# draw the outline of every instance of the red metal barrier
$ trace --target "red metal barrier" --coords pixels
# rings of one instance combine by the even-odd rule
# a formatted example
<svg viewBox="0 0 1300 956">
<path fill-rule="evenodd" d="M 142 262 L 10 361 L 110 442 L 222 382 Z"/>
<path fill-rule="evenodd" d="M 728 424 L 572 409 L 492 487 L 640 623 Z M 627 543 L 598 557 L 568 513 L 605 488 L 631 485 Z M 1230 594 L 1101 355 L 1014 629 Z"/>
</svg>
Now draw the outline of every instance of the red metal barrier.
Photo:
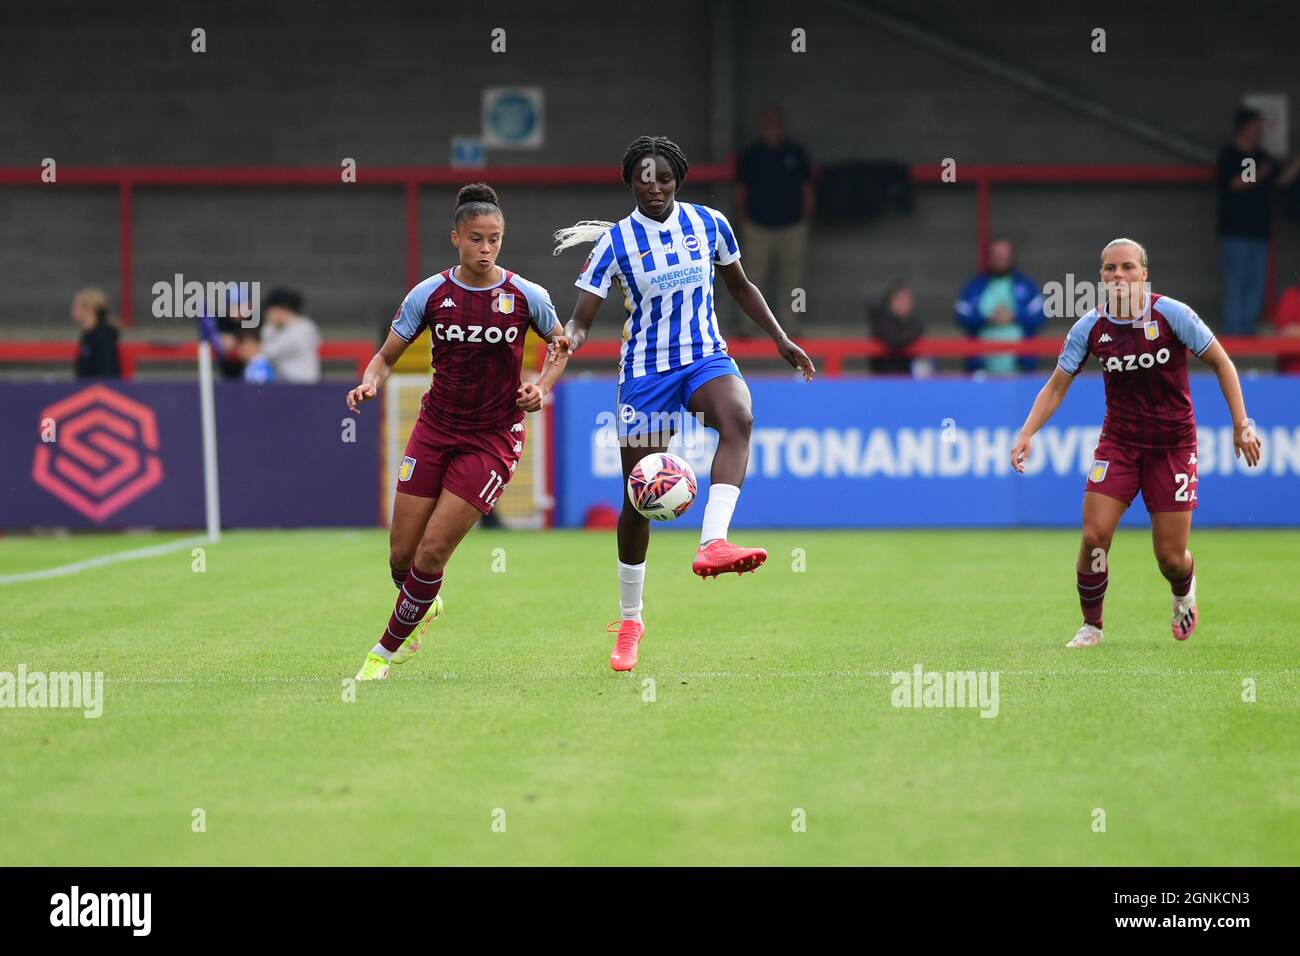
<svg viewBox="0 0 1300 956">
<path fill-rule="evenodd" d="M 619 170 L 609 164 L 572 166 L 496 167 L 476 170 L 447 167 L 356 167 L 356 183 L 344 183 L 340 167 L 59 167 L 56 183 L 43 183 L 41 166 L 0 167 L 0 185 L 57 189 L 59 185 L 115 187 L 119 192 L 119 258 L 122 320 L 128 327 L 133 321 L 132 270 L 134 193 L 138 188 L 199 187 L 402 187 L 405 192 L 406 216 L 407 286 L 414 286 L 423 276 L 419 259 L 419 192 L 422 187 L 459 185 L 472 178 L 482 178 L 503 186 L 620 186 Z M 957 165 L 953 184 L 977 189 L 976 241 L 980 268 L 985 268 L 990 234 L 991 187 L 995 184 L 1045 185 L 1102 184 L 1131 185 L 1207 185 L 1213 182 L 1214 166 L 1174 165 Z M 729 183 L 735 180 L 734 162 L 693 166 L 689 177 L 693 183 Z M 943 184 L 944 167 L 933 165 L 911 166 L 911 179 L 920 184 Z M 1275 257 L 1271 246 L 1265 314 L 1273 315 Z"/>
<path fill-rule="evenodd" d="M 138 363 L 151 362 L 163 364 L 194 364 L 197 359 L 197 342 L 163 343 L 136 342 L 124 342 L 119 345 L 119 354 L 124 379 L 134 377 Z M 18 341 L 14 342 L 0 342 L 0 363 L 37 362 L 51 363 L 64 362 L 71 366 L 75 358 L 77 343 L 68 341 Z M 320 348 L 320 358 L 327 361 L 349 360 L 354 362 L 359 380 L 376 350 L 374 343 L 358 340 L 324 341 Z"/>
<path fill-rule="evenodd" d="M 1211 165 L 1011 165 L 958 165 L 953 170 L 955 184 L 972 183 L 977 191 L 977 242 L 979 267 L 981 271 L 987 268 L 987 252 L 990 241 L 991 187 L 995 184 L 1041 185 L 1085 185 L 1108 184 L 1131 185 L 1208 185 L 1214 182 L 1215 167 Z M 943 184 L 943 166 L 912 166 L 911 175 L 914 182 L 929 184 Z M 1272 301 L 1271 295 L 1266 306 L 1267 314 L 1271 315 Z"/>
<path fill-rule="evenodd" d="M 1063 342 L 1054 338 L 1032 338 L 1013 343 L 991 342 L 966 338 L 923 338 L 904 351 L 911 357 L 955 358 L 1008 353 L 1055 358 Z M 818 367 L 819 373 L 832 377 L 843 375 L 845 360 L 874 358 L 890 354 L 880 343 L 864 338 L 814 338 L 798 340 Z M 195 342 L 173 343 L 124 342 L 119 346 L 124 377 L 133 377 L 140 362 L 167 364 L 195 363 L 197 350 Z M 70 367 L 77 351 L 75 342 L 30 341 L 26 342 L 0 342 L 0 363 L 39 362 L 66 362 Z M 1241 357 L 1269 357 L 1300 354 L 1300 338 L 1274 337 L 1227 337 L 1220 340 L 1230 355 Z M 359 380 L 376 350 L 375 343 L 364 340 L 334 340 L 321 343 L 321 359 L 328 361 L 351 360 Z M 617 362 L 621 341 L 612 339 L 590 339 L 584 345 L 573 361 L 588 366 L 593 362 L 605 363 L 611 372 Z M 728 342 L 728 353 L 739 359 L 777 359 L 773 344 L 765 339 L 734 339 Z"/>
<path fill-rule="evenodd" d="M 902 353 L 910 357 L 961 358 L 992 354 L 1013 354 L 1043 357 L 1057 357 L 1064 340 L 1052 338 L 1032 338 L 1013 343 L 988 342 L 970 338 L 922 338 Z M 833 377 L 843 374 L 844 360 L 881 357 L 892 353 L 878 342 L 864 338 L 858 339 L 818 338 L 797 340 L 814 361 L 821 373 Z M 1218 339 L 1231 356 L 1268 357 L 1282 355 L 1300 355 L 1300 338 L 1269 337 L 1265 338 L 1227 337 Z M 778 356 L 770 341 L 750 339 L 730 339 L 727 345 L 728 353 L 738 359 L 772 359 Z M 621 344 L 618 340 L 588 340 L 575 358 L 588 361 L 598 359 L 616 362 Z"/>
</svg>

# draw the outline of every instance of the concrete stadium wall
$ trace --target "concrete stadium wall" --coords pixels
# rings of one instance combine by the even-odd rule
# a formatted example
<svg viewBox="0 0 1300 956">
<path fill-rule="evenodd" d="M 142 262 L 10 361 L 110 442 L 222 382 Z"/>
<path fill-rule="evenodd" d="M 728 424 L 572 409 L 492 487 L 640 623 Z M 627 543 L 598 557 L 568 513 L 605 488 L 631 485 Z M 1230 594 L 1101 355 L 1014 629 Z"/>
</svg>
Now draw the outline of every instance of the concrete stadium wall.
<svg viewBox="0 0 1300 956">
<path fill-rule="evenodd" d="M 762 0 L 730 6 L 732 89 L 710 86 L 722 17 L 706 5 L 675 6 L 671 17 L 647 20 L 578 3 L 500 3 L 483 12 L 430 3 L 207 4 L 183 9 L 157 2 L 121 5 L 16 0 L 0 8 L 0 52 L 10 80 L 0 86 L 6 164 L 37 164 L 48 155 L 63 165 L 336 165 L 346 156 L 364 165 L 445 164 L 451 135 L 477 131 L 481 87 L 525 82 L 546 87 L 547 143 L 537 152 L 491 152 L 491 164 L 615 163 L 627 141 L 643 132 L 668 132 L 700 163 L 748 141 L 760 107 L 775 101 L 817 162 L 876 157 L 930 164 L 950 155 L 961 163 L 1146 163 L 1175 158 L 897 38 L 857 17 L 853 3 Z M 1300 83 L 1288 45 L 1291 5 L 1253 2 L 1231 17 L 1164 0 L 1143 6 L 1141 19 L 1107 20 L 1092 4 L 1055 4 L 1048 15 L 1014 13 L 1030 4 L 931 2 L 888 5 L 965 42 L 1214 148 L 1242 91 L 1279 89 L 1292 95 L 1292 128 L 1300 130 Z M 172 276 L 296 285 L 307 294 L 310 313 L 337 334 L 372 334 L 405 293 L 404 205 L 400 190 L 344 187 L 277 190 L 141 189 L 136 194 L 135 302 L 142 336 L 190 335 L 190 331 L 148 318 L 149 286 Z M 1100 244 L 1118 233 L 1141 237 L 1152 248 L 1155 285 L 1195 304 L 1213 324 L 1218 300 L 1211 192 L 1198 188 L 995 187 L 992 228 L 1019 241 L 1023 266 L 1040 281 L 1090 273 Z M 863 304 L 897 277 L 916 283 L 920 312 L 938 333 L 951 330 L 951 298 L 976 263 L 974 191 L 961 184 L 921 188 L 914 216 L 815 231 L 808 272 L 809 331 L 853 333 L 863 328 Z M 0 334 L 67 333 L 67 298 L 80 284 L 102 284 L 118 302 L 116 194 L 111 190 L 59 187 L 0 188 Z M 550 287 L 561 313 L 568 312 L 579 253 L 550 257 L 550 232 L 578 218 L 619 218 L 630 204 L 619 188 L 502 188 L 510 229 L 504 264 Z M 429 189 L 422 196 L 422 261 L 428 273 L 450 264 L 446 239 L 452 191 Z M 1281 279 L 1295 282 L 1300 264 L 1300 228 L 1279 219 Z M 734 212 L 730 190 L 689 184 L 686 197 Z M 1107 54 L 1088 52 L 1094 26 L 1109 29 Z M 808 31 L 808 53 L 789 51 L 793 27 Z M 490 31 L 507 30 L 507 53 L 489 53 Z M 207 54 L 190 53 L 192 28 L 207 30 Z M 600 326 L 613 334 L 618 314 L 609 307 Z"/>
</svg>

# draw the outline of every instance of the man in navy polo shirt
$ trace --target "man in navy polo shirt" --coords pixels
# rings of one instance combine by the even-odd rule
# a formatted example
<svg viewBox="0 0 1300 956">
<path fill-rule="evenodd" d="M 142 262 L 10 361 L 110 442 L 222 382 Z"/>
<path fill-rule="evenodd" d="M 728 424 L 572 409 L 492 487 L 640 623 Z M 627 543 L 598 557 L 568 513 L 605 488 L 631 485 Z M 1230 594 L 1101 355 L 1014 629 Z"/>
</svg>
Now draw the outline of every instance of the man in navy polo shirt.
<svg viewBox="0 0 1300 956">
<path fill-rule="evenodd" d="M 780 112 L 774 107 L 769 107 L 761 114 L 759 139 L 742 152 L 738 166 L 737 206 L 745 254 L 747 275 L 761 289 L 776 311 L 783 328 L 792 335 L 800 326 L 800 317 L 793 312 L 793 290 L 802 288 L 809 223 L 813 207 L 811 164 L 805 148 L 785 138 Z M 774 266 L 776 286 L 772 287 L 768 281 Z"/>
<path fill-rule="evenodd" d="M 1236 112 L 1233 138 L 1219 153 L 1217 164 L 1218 217 L 1217 231 L 1223 286 L 1221 329 L 1227 335 L 1253 335 L 1266 293 L 1268 248 L 1272 221 L 1275 186 L 1287 187 L 1300 173 L 1300 156 L 1280 170 L 1277 160 L 1262 149 L 1262 116 L 1257 110 L 1243 107 Z"/>
</svg>

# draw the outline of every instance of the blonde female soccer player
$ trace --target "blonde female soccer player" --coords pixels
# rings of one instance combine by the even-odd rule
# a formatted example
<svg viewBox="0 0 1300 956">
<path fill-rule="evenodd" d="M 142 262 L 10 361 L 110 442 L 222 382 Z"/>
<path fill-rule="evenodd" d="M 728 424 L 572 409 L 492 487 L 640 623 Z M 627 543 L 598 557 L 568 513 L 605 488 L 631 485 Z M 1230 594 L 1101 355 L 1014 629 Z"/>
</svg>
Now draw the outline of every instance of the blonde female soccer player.
<svg viewBox="0 0 1300 956">
<path fill-rule="evenodd" d="M 1260 442 L 1248 418 L 1237 372 L 1229 356 L 1202 320 L 1186 303 L 1148 291 L 1148 251 L 1134 240 L 1121 238 L 1109 242 L 1101 252 L 1100 272 L 1103 303 L 1079 319 L 1070 330 L 1052 376 L 1039 393 L 1011 451 L 1012 467 L 1023 473 L 1035 433 L 1050 419 L 1090 355 L 1096 356 L 1104 378 L 1106 409 L 1102 430 L 1085 483 L 1082 540 L 1076 563 L 1077 586 L 1084 622 L 1067 647 L 1078 648 L 1102 643 L 1102 606 L 1108 582 L 1109 550 L 1118 522 L 1140 489 L 1149 513 L 1156 561 L 1172 590 L 1172 633 L 1177 640 L 1186 640 L 1198 625 L 1195 566 L 1188 544 L 1192 515 L 1198 503 L 1197 433 L 1187 374 L 1187 354 L 1192 352 L 1214 371 L 1232 417 L 1236 455 L 1252 467 L 1259 462 Z"/>
</svg>

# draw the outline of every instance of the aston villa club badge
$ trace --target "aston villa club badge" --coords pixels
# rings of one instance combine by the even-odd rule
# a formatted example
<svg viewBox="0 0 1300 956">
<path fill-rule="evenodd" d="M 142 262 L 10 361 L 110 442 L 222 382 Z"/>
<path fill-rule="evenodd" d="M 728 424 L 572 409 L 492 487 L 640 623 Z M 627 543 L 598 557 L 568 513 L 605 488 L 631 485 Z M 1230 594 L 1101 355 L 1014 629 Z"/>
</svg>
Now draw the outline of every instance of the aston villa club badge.
<svg viewBox="0 0 1300 956">
<path fill-rule="evenodd" d="M 497 311 L 501 314 L 509 315 L 513 313 L 515 308 L 515 298 L 514 294 L 502 293 L 497 298 Z"/>
</svg>

